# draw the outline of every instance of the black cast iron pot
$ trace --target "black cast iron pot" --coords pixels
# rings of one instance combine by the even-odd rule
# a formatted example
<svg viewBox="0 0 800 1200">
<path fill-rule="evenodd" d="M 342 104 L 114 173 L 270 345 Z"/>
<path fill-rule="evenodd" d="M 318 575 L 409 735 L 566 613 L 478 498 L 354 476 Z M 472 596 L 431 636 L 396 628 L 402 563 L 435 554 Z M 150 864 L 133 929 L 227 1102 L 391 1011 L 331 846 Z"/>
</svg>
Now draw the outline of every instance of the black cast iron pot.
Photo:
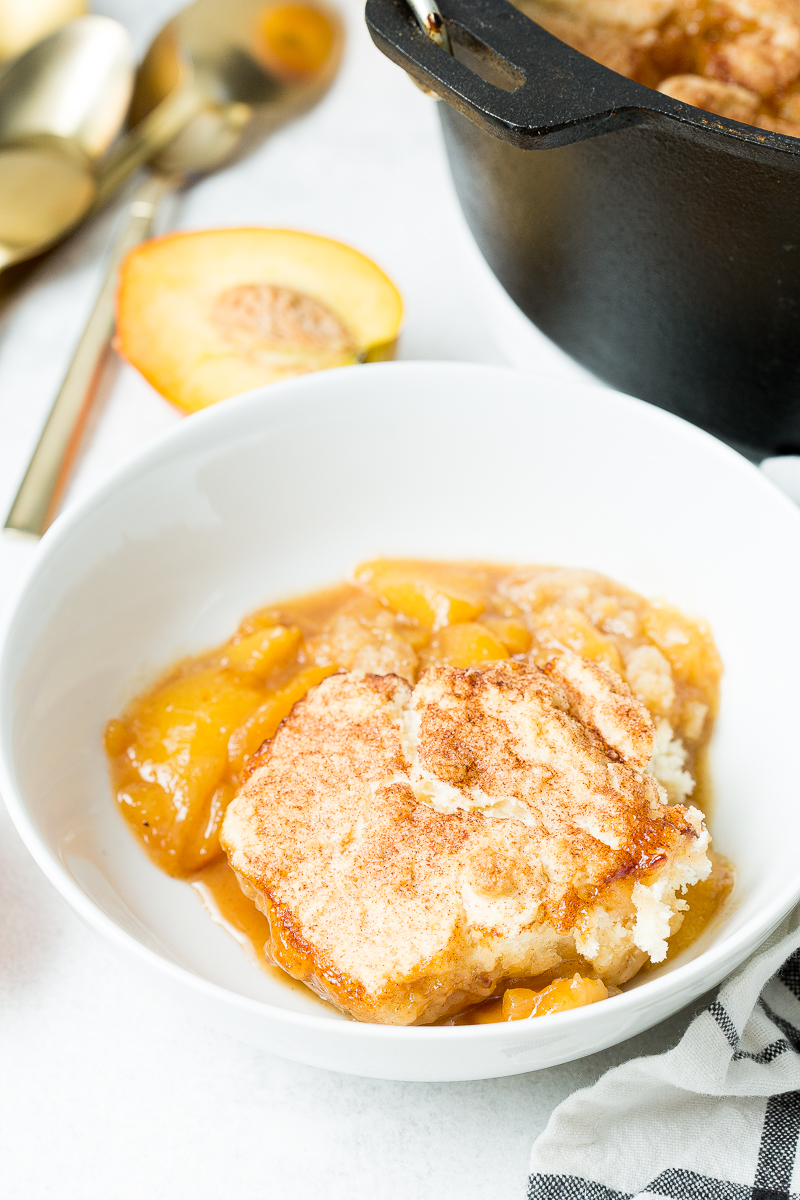
<svg viewBox="0 0 800 1200">
<path fill-rule="evenodd" d="M 514 301 L 557 344 L 613 386 L 675 412 L 755 455 L 800 452 L 800 140 L 719 118 L 626 79 L 560 42 L 503 0 L 440 0 L 454 51 L 453 57 L 423 33 L 404 0 L 367 0 L 367 23 L 378 48 L 446 102 L 440 108 L 448 154 L 461 205 L 484 256 Z"/>
</svg>

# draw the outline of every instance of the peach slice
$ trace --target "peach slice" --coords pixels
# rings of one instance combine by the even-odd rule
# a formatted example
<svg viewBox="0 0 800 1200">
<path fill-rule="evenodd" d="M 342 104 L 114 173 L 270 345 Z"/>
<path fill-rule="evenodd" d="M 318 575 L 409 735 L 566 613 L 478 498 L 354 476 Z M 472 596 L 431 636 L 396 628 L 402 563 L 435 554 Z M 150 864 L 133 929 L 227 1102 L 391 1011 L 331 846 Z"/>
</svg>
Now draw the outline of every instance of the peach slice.
<svg viewBox="0 0 800 1200">
<path fill-rule="evenodd" d="M 598 631 L 580 610 L 556 605 L 545 609 L 533 619 L 533 637 L 542 649 L 537 658 L 537 662 L 546 660 L 553 650 L 565 646 L 581 656 L 607 665 L 621 674 L 623 669 L 621 657 L 617 646 Z"/>
<path fill-rule="evenodd" d="M 436 631 L 447 625 L 473 621 L 485 608 L 486 597 L 468 574 L 448 565 L 422 561 L 396 559 L 392 560 L 378 560 L 361 564 L 356 571 L 356 580 L 395 611 L 413 619 L 425 628 Z"/>
<path fill-rule="evenodd" d="M 530 648 L 532 640 L 530 632 L 520 619 L 491 616 L 483 616 L 480 623 L 486 626 L 505 646 L 509 654 L 517 654 L 526 653 Z"/>
<path fill-rule="evenodd" d="M 289 715 L 295 703 L 304 697 L 310 689 L 338 670 L 336 666 L 308 666 L 282 688 L 275 692 L 237 728 L 231 734 L 228 744 L 228 759 L 233 769 L 238 772 L 266 740 L 273 737 L 284 718 Z"/>
<path fill-rule="evenodd" d="M 495 637 L 490 629 L 481 623 L 466 622 L 447 625 L 434 635 L 430 648 L 430 656 L 434 662 L 463 669 L 483 662 L 504 659 L 509 655 L 506 645 Z"/>
<path fill-rule="evenodd" d="M 219 854 L 218 831 L 225 809 L 235 790 L 224 778 L 228 767 L 227 744 L 232 734 L 260 704 L 264 690 L 239 682 L 233 673 L 212 667 L 169 680 L 146 697 L 125 721 L 110 721 L 105 732 L 106 751 L 118 761 L 117 800 L 122 813 L 142 839 L 157 863 L 170 874 L 179 875 L 198 869 Z"/>
<path fill-rule="evenodd" d="M 286 665 L 295 654 L 302 640 L 301 630 L 296 627 L 285 628 L 279 624 L 265 629 L 259 630 L 229 645 L 225 649 L 221 664 L 234 670 L 256 675 L 260 680 L 265 680 L 270 673 L 278 667 Z"/>
<path fill-rule="evenodd" d="M 118 291 L 116 349 L 165 397 L 189 412 L 251 388 L 315 370 L 394 357 L 403 306 L 394 285 L 372 261 L 346 245 L 319 236 L 287 230 L 247 228 L 178 233 L 151 240 L 132 250 L 121 267 Z"/>
<path fill-rule="evenodd" d="M 709 678 L 715 686 L 722 672 L 721 662 L 709 630 L 704 622 L 693 620 L 671 606 L 662 604 L 653 606 L 644 616 L 642 623 L 645 634 L 667 658 L 677 679 L 685 684 L 698 685 Z"/>
<path fill-rule="evenodd" d="M 565 978 L 556 979 L 541 991 L 537 992 L 526 988 L 513 988 L 506 990 L 502 998 L 502 1018 L 508 1021 L 547 1015 L 594 1003 L 608 997 L 608 990 L 601 980 L 584 977 L 577 973 L 571 979 Z"/>
</svg>

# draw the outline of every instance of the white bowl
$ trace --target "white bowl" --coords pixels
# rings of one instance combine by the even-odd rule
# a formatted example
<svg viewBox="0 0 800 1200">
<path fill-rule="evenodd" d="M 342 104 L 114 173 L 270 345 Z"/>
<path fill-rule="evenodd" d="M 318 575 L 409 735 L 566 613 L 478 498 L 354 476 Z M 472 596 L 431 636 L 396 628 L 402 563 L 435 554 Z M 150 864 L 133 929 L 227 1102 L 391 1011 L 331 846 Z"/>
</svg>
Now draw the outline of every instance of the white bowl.
<svg viewBox="0 0 800 1200">
<path fill-rule="evenodd" d="M 9 624 L 0 665 L 3 793 L 17 827 L 45 873 L 86 922 L 160 974 L 179 1004 L 199 1007 L 211 1022 L 241 1039 L 297 1060 L 350 1073 L 393 1079 L 460 1080 L 514 1074 L 580 1057 L 631 1036 L 694 1000 L 754 950 L 800 896 L 800 810 L 796 785 L 800 642 L 796 634 L 800 571 L 800 512 L 747 462 L 703 432 L 655 408 L 606 390 L 471 365 L 401 363 L 328 371 L 247 394 L 195 416 L 146 450 L 101 489 L 58 521 L 45 537 Z M 722 705 L 712 749 L 715 843 L 738 867 L 737 902 L 725 919 L 679 960 L 607 1002 L 551 1017 L 489 1026 L 411 1029 L 358 1024 L 332 1013 L 307 993 L 258 969 L 206 915 L 192 889 L 152 867 L 112 802 L 101 743 L 103 724 L 167 664 L 226 638 L 244 613 L 264 603 L 337 581 L 359 561 L 381 554 L 569 564 L 595 568 L 650 596 L 662 596 L 710 619 L 725 665 Z"/>
</svg>

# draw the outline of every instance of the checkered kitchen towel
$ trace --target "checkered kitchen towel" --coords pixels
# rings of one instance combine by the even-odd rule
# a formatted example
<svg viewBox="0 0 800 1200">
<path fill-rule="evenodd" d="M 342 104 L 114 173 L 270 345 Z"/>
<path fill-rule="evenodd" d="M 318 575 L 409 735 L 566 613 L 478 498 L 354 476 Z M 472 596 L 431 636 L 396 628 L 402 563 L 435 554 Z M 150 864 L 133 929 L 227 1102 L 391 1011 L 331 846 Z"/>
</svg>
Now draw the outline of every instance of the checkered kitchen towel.
<svg viewBox="0 0 800 1200">
<path fill-rule="evenodd" d="M 633 1060 L 611 1070 L 592 1087 L 575 1093 L 557 1108 L 533 1148 L 528 1200 L 772 1200 L 800 1200 L 800 1163 L 798 1157 L 800 1122 L 800 910 L 798 906 L 743 968 L 724 985 L 715 1001 L 693 1021 L 679 1044 L 666 1054 Z"/>
</svg>

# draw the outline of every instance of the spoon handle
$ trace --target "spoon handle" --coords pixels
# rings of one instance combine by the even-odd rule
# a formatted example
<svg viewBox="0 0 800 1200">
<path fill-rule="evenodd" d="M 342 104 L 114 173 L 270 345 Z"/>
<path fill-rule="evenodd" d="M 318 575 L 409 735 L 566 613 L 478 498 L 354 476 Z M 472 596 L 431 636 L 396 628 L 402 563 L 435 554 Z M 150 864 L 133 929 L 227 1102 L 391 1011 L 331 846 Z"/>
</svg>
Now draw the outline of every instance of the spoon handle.
<svg viewBox="0 0 800 1200">
<path fill-rule="evenodd" d="M 153 174 L 147 176 L 128 205 L 124 220 L 110 255 L 107 272 L 94 307 L 43 430 L 5 524 L 6 532 L 39 538 L 55 518 L 79 447 L 114 326 L 114 306 L 118 269 L 126 253 L 148 236 L 157 207 L 161 199 L 181 182 L 177 177 Z"/>
<path fill-rule="evenodd" d="M 112 195 L 133 172 L 149 162 L 203 110 L 203 98 L 192 88 L 178 87 L 163 100 L 127 134 L 118 141 L 102 162 L 97 179 L 97 189 L 92 206 L 92 212 L 102 208 Z"/>
</svg>

